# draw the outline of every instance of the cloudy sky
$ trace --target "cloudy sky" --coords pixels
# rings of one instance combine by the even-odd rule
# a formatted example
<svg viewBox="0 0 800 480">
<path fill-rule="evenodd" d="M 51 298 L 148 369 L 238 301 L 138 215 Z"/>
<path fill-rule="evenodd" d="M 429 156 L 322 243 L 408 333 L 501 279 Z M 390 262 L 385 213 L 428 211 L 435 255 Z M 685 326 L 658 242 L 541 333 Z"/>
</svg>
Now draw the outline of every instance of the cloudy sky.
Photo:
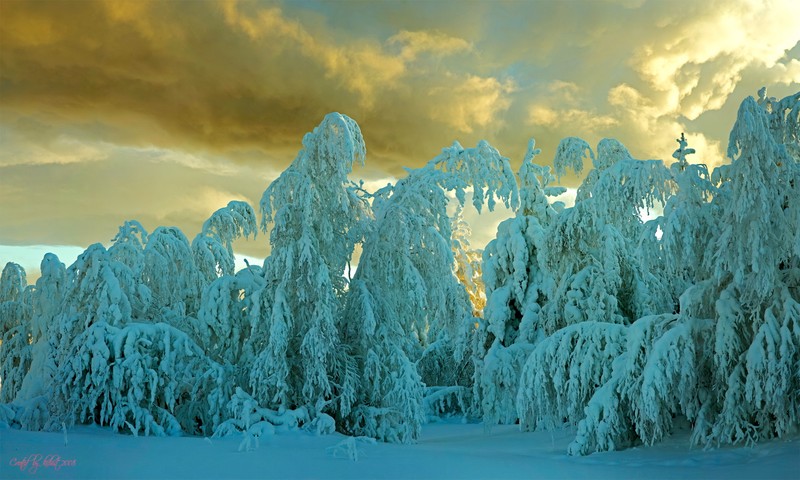
<svg viewBox="0 0 800 480">
<path fill-rule="evenodd" d="M 539 163 L 550 163 L 560 138 L 577 135 L 595 145 L 603 136 L 620 139 L 636 157 L 669 159 L 681 131 L 698 152 L 695 160 L 714 165 L 722 163 L 728 133 L 741 100 L 766 84 L 771 95 L 780 97 L 800 90 L 800 30 L 792 1 L 637 1 L 310 1 L 263 2 L 211 1 L 1 1 L 0 6 L 0 266 L 12 260 L 23 264 L 32 276 L 44 251 L 55 250 L 66 261 L 93 242 L 109 242 L 125 219 L 139 219 L 149 231 L 160 225 L 178 225 L 191 240 L 209 214 L 235 198 L 256 204 L 266 186 L 293 160 L 304 136 L 330 111 L 344 112 L 360 123 L 368 148 L 367 165 L 353 173 L 374 186 L 404 175 L 403 167 L 419 167 L 457 139 L 467 147 L 485 138 L 518 166 L 531 136 L 543 150 Z M 266 253 L 266 236 L 240 246 L 243 253 L 258 257 Z M 489 237 L 494 221 L 478 228 L 478 244 Z"/>
</svg>

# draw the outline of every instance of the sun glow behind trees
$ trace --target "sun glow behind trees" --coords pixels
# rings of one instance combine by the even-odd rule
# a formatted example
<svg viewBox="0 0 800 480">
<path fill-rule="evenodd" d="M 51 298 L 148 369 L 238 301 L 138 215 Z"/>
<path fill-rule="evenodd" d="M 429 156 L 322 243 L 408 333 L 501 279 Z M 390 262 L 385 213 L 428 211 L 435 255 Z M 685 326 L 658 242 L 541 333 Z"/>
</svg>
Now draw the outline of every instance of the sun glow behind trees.
<svg viewBox="0 0 800 480">
<path fill-rule="evenodd" d="M 796 433 L 800 422 L 800 132 L 800 92 L 779 101 L 762 93 L 743 102 L 729 140 L 730 164 L 712 171 L 688 160 L 694 152 L 682 135 L 670 167 L 657 160 L 635 160 L 619 141 L 604 138 L 596 147 L 570 136 L 555 150 L 555 175 L 582 171 L 587 160 L 592 163 L 571 207 L 549 200 L 564 193 L 550 169 L 533 163 L 540 152 L 532 141 L 516 176 L 507 159 L 485 141 L 469 149 L 457 143 L 395 183 L 372 192 L 348 179 L 354 162 L 363 162 L 367 152 L 359 126 L 350 118 L 334 112 L 303 138 L 303 147 L 290 167 L 266 188 L 260 204 L 262 230 L 269 235 L 271 253 L 262 264 L 235 270 L 232 241 L 255 234 L 258 219 L 250 204 L 233 201 L 212 215 L 191 243 L 177 227 L 159 227 L 149 234 L 137 221 L 124 222 L 111 246 L 91 245 L 69 268 L 48 253 L 35 286 L 28 286 L 23 268 L 9 262 L 0 278 L 1 361 L 0 422 L 35 430 L 86 421 L 147 434 L 241 434 L 246 449 L 277 429 L 303 427 L 322 432 L 338 431 L 396 442 L 414 442 L 428 417 L 458 412 L 483 419 L 486 425 L 517 422 L 529 429 L 576 425 L 578 434 L 568 451 L 575 455 L 657 442 L 670 432 L 678 416 L 692 424 L 693 442 L 703 445 L 749 442 Z M 498 200 L 516 214 L 500 224 L 480 262 L 468 243 L 462 209 L 491 210 Z M 664 213 L 643 223 L 642 215 L 661 205 Z M 357 247 L 362 251 L 354 272 L 350 265 Z M 484 306 L 478 271 L 486 289 Z"/>
</svg>

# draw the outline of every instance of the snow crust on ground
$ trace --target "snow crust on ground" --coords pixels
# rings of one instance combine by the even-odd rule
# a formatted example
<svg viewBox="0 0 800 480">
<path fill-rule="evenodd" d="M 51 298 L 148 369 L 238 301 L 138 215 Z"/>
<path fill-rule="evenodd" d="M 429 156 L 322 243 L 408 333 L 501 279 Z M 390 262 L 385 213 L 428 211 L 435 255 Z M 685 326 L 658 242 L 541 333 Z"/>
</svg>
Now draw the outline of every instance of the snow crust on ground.
<svg viewBox="0 0 800 480">
<path fill-rule="evenodd" d="M 566 455 L 566 446 L 574 437 L 574 430 L 566 429 L 555 432 L 520 432 L 516 426 L 497 426 L 486 432 L 482 424 L 447 421 L 425 425 L 419 443 L 412 445 L 377 443 L 336 434 L 319 436 L 305 431 L 284 432 L 260 439 L 258 449 L 240 452 L 241 436 L 212 439 L 194 437 L 138 437 L 114 433 L 105 427 L 81 426 L 70 429 L 67 434 L 0 429 L 0 479 L 34 478 L 53 479 L 186 479 L 219 478 L 244 479 L 255 478 L 438 479 L 616 479 L 636 478 L 649 480 L 681 478 L 726 479 L 800 479 L 800 437 L 765 442 L 754 447 L 727 447 L 711 450 L 689 449 L 688 432 L 679 432 L 655 446 L 576 457 Z"/>
</svg>

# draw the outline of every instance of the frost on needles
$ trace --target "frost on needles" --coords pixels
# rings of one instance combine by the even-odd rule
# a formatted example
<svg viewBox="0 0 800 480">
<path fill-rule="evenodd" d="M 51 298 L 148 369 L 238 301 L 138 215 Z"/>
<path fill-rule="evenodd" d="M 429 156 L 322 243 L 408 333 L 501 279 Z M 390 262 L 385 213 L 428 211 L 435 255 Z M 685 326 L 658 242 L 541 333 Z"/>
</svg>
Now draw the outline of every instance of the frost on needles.
<svg viewBox="0 0 800 480">
<path fill-rule="evenodd" d="M 257 448 L 259 437 L 294 428 L 371 437 L 390 442 L 413 442 L 431 417 L 459 413 L 492 424 L 518 422 L 523 429 L 577 428 L 569 453 L 578 455 L 658 442 L 682 423 L 692 428 L 692 443 L 704 446 L 752 442 L 797 434 L 800 418 L 800 92 L 779 100 L 762 91 L 742 103 L 729 139 L 729 163 L 709 172 L 681 133 L 672 161 L 636 160 L 618 140 L 604 139 L 594 148 L 578 137 L 564 138 L 554 153 L 553 168 L 534 163 L 541 152 L 531 143 L 516 175 L 507 159 L 485 141 L 466 149 L 456 142 L 421 168 L 407 170 L 407 176 L 373 193 L 351 180 L 354 163 L 363 164 L 368 153 L 358 124 L 343 114 L 331 113 L 305 138 L 296 159 L 264 192 L 258 209 L 237 200 L 213 213 L 192 242 L 176 227 L 159 227 L 150 233 L 134 219 L 123 223 L 110 245 L 93 244 L 68 268 L 53 254 L 45 255 L 37 284 L 28 286 L 23 268 L 8 262 L 0 277 L 0 426 L 31 429 L 59 429 L 77 423 L 95 423 L 138 435 L 243 435 L 242 449 Z M 482 253 L 471 248 L 462 208 L 493 209 L 498 201 L 514 211 Z M 232 244 L 239 237 L 255 236 L 259 229 L 268 236 L 271 253 L 262 264 L 235 271 Z M 571 170 L 584 178 L 571 208 L 550 200 L 565 190 L 552 184 Z M 645 211 L 663 212 L 656 219 L 641 221 Z"/>
</svg>

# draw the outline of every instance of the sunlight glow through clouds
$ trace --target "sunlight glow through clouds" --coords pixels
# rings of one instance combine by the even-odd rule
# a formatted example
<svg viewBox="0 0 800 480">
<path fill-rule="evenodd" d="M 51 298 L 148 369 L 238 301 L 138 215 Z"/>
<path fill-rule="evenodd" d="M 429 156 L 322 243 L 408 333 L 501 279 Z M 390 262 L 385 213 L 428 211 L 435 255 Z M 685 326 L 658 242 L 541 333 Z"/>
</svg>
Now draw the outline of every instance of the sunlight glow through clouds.
<svg viewBox="0 0 800 480">
<path fill-rule="evenodd" d="M 40 265 L 45 254 L 53 252 L 66 267 L 74 262 L 80 254 L 84 252 L 84 248 L 76 246 L 58 245 L 28 245 L 22 246 L 0 245 L 0 259 L 7 259 L 16 263 L 23 267 L 26 271 L 28 284 L 34 284 L 40 275 Z M 5 265 L 5 260 L 1 265 Z"/>
</svg>

